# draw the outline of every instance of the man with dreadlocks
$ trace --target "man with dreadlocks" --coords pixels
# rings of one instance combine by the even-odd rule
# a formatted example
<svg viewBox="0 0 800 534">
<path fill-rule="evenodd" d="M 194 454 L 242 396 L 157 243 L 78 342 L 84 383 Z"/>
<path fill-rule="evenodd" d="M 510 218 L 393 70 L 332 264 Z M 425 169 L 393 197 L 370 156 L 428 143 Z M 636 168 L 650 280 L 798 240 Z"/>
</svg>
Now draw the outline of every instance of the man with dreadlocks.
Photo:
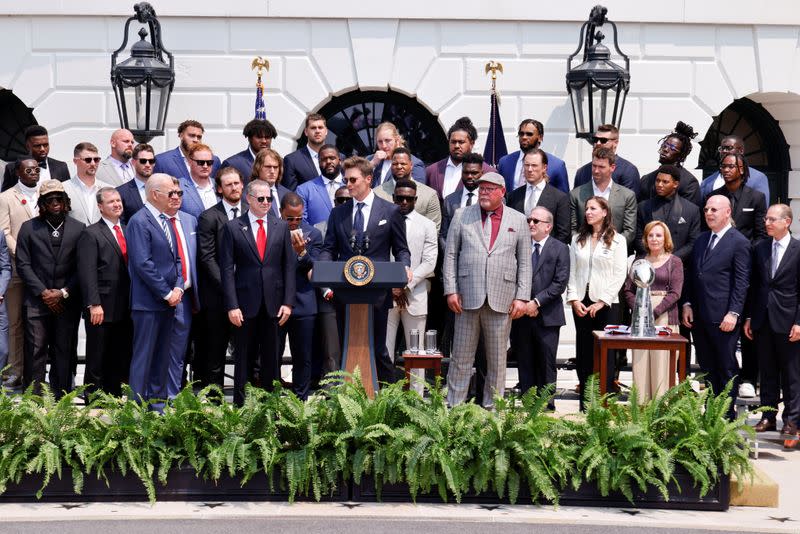
<svg viewBox="0 0 800 534">
<path fill-rule="evenodd" d="M 683 163 L 691 152 L 692 148 L 691 140 L 697 136 L 692 127 L 679 120 L 673 131 L 659 140 L 659 165 L 673 165 L 679 168 L 680 176 L 680 182 L 677 194 L 701 208 L 701 197 L 698 179 L 689 171 L 683 167 Z M 639 203 L 655 196 L 654 183 L 659 170 L 656 169 L 642 177 L 638 199 Z"/>
<path fill-rule="evenodd" d="M 752 188 L 763 193 L 765 198 L 765 202 L 770 202 L 770 195 L 769 182 L 767 177 L 764 173 L 753 167 L 748 166 L 747 169 L 749 176 L 747 180 L 747 185 Z M 721 140 L 717 150 L 720 160 L 729 154 L 737 153 L 735 154 L 745 155 L 745 147 L 742 139 L 735 135 L 728 135 Z M 701 194 L 704 200 L 710 196 L 714 190 L 718 189 L 724 185 L 724 180 L 719 170 L 704 179 L 701 184 Z"/>
</svg>

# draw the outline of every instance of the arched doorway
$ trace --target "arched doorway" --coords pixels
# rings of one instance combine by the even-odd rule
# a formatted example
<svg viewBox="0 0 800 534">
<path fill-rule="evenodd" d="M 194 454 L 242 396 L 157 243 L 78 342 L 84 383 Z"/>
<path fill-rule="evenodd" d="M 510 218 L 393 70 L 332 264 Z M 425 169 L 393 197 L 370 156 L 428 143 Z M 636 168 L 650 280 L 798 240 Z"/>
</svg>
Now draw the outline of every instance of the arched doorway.
<svg viewBox="0 0 800 534">
<path fill-rule="evenodd" d="M 728 135 L 737 135 L 743 139 L 745 147 L 745 157 L 749 165 L 758 169 L 768 176 L 770 187 L 770 204 L 779 201 L 788 202 L 788 176 L 791 169 L 789 147 L 779 124 L 762 105 L 748 98 L 742 98 L 736 100 L 715 117 L 704 139 L 700 142 L 701 148 L 698 164 L 704 178 L 717 170 L 719 163 L 717 149 L 721 140 Z"/>
<path fill-rule="evenodd" d="M 394 91 L 368 91 L 356 90 L 333 98 L 319 110 L 320 114 L 326 117 L 329 134 L 327 142 L 336 144 L 340 151 L 348 156 L 355 155 L 366 156 L 374 153 L 376 148 L 375 140 L 376 128 L 381 122 L 391 122 L 395 124 L 412 152 L 428 164 L 448 156 L 448 149 L 446 136 L 436 117 L 415 99 Z M 305 146 L 307 141 L 302 133 L 297 142 L 298 147 Z"/>
<path fill-rule="evenodd" d="M 32 113 L 32 108 L 27 107 L 10 89 L 0 89 L 0 159 L 7 161 L 13 161 L 19 156 L 26 153 L 24 131 L 29 125 L 38 124 Z"/>
</svg>

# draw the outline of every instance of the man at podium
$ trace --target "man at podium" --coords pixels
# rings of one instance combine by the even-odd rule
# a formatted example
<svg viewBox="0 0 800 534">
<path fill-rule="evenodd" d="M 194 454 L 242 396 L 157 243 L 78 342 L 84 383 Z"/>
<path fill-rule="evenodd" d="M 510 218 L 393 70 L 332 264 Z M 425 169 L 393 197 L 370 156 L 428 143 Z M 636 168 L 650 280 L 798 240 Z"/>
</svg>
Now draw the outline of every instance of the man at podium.
<svg viewBox="0 0 800 534">
<path fill-rule="evenodd" d="M 356 255 L 362 255 L 379 262 L 391 261 L 390 254 L 405 266 L 409 282 L 412 276 L 409 252 L 406 239 L 405 222 L 397 206 L 376 196 L 371 189 L 372 177 L 372 165 L 363 157 L 350 157 L 343 162 L 344 181 L 353 199 L 333 208 L 329 217 L 324 243 L 318 261 L 345 261 Z M 389 357 L 385 342 L 386 336 L 388 312 L 392 305 L 391 290 L 387 291 L 373 303 L 373 329 L 372 336 L 378 381 L 393 382 L 397 380 L 397 374 Z M 341 334 L 343 334 L 345 314 L 344 306 L 337 302 L 337 317 Z"/>
</svg>

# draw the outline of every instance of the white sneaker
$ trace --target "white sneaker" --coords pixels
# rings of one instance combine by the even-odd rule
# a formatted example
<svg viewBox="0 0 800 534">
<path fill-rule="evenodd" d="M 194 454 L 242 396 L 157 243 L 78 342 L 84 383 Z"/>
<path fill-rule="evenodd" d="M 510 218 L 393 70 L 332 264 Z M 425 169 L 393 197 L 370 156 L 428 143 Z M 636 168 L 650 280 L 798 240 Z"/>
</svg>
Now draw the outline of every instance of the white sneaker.
<svg viewBox="0 0 800 534">
<path fill-rule="evenodd" d="M 755 398 L 756 394 L 754 386 L 748 382 L 744 382 L 740 384 L 738 392 L 738 396 L 744 398 Z"/>
</svg>

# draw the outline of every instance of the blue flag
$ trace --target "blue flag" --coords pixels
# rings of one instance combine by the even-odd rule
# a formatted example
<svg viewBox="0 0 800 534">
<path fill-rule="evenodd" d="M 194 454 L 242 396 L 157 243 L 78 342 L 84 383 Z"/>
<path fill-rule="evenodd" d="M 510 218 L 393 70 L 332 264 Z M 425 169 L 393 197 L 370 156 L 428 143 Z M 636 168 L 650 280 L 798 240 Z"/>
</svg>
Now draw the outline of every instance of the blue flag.
<svg viewBox="0 0 800 534">
<path fill-rule="evenodd" d="M 257 83 L 257 87 L 255 103 L 255 114 L 254 118 L 258 120 L 266 120 L 266 112 L 265 105 L 263 97 L 263 86 L 261 82 L 260 75 Z"/>
<path fill-rule="evenodd" d="M 499 106 L 496 91 L 492 90 L 490 97 L 490 118 L 489 129 L 483 156 L 486 163 L 492 166 L 496 167 L 500 159 L 508 153 L 499 112 Z"/>
</svg>

